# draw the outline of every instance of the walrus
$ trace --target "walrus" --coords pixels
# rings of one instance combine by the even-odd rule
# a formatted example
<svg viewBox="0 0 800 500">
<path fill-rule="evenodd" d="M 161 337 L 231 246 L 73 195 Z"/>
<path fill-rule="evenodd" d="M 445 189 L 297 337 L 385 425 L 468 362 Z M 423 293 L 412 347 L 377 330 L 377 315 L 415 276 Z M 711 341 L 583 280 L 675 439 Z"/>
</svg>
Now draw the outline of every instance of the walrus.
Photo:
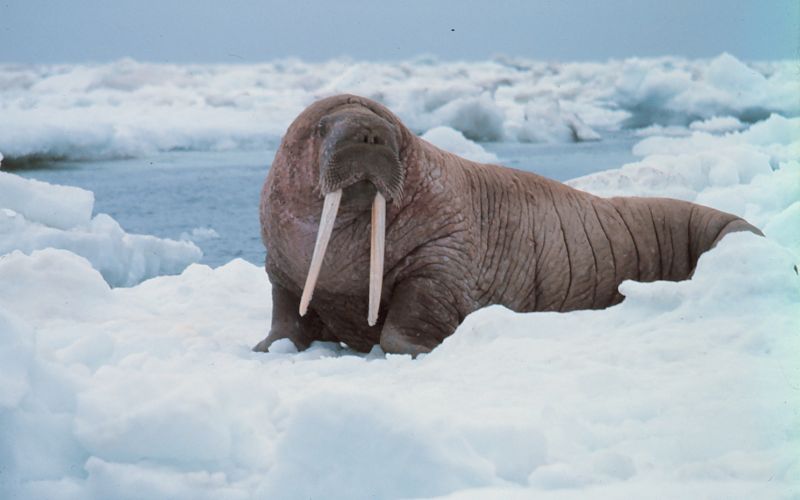
<svg viewBox="0 0 800 500">
<path fill-rule="evenodd" d="M 354 350 L 366 352 L 379 344 L 384 352 L 416 355 L 430 351 L 451 334 L 469 313 L 493 303 L 521 312 L 607 308 L 624 300 L 617 287 L 623 281 L 683 280 L 689 278 L 700 256 L 731 231 L 761 231 L 737 216 L 688 202 L 664 198 L 623 197 L 601 198 L 535 174 L 495 165 L 472 162 L 440 149 L 413 134 L 390 110 L 375 101 L 352 95 L 337 95 L 312 103 L 289 125 L 264 183 L 260 204 L 261 235 L 267 251 L 265 268 L 272 286 L 273 313 L 270 334 L 253 349 L 265 352 L 275 340 L 289 338 L 300 351 L 316 340 L 342 342 Z"/>
</svg>

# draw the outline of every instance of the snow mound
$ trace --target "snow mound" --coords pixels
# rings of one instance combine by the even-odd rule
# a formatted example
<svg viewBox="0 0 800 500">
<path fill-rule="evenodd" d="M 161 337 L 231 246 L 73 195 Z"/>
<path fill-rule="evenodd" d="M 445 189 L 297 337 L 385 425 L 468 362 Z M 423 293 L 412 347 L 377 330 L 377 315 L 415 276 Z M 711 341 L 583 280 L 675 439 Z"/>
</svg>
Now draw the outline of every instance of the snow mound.
<svg viewBox="0 0 800 500">
<path fill-rule="evenodd" d="M 199 248 L 189 241 L 176 241 L 126 233 L 113 218 L 105 214 L 92 215 L 94 200 L 93 193 L 79 188 L 55 185 L 0 172 L 0 256 L 18 250 L 27 253 L 46 248 L 60 248 L 69 250 L 88 259 L 111 286 L 130 286 L 157 275 L 178 273 L 190 263 L 199 260 L 202 254 Z"/>
<path fill-rule="evenodd" d="M 724 53 L 710 61 L 694 61 L 689 63 L 671 58 L 663 58 L 659 60 L 662 64 L 653 64 L 653 60 L 641 59 L 626 60 L 614 79 L 614 85 L 600 91 L 631 114 L 624 124 L 631 127 L 640 127 L 655 123 L 665 125 L 686 125 L 697 119 L 704 119 L 719 115 L 729 115 L 746 122 L 753 122 L 766 118 L 771 112 L 780 112 L 796 116 L 800 110 L 800 102 L 790 96 L 796 93 L 796 77 L 783 70 L 772 72 L 776 67 L 771 65 L 757 69 L 757 65 L 748 65 L 729 54 Z"/>
<path fill-rule="evenodd" d="M 689 128 L 692 130 L 701 131 L 712 133 L 725 133 L 740 130 L 746 126 L 738 119 L 734 117 L 728 116 L 720 117 L 716 116 L 703 120 L 696 121 L 691 123 Z"/>
<path fill-rule="evenodd" d="M 488 93 L 484 93 L 479 96 L 457 98 L 440 107 L 435 113 L 433 118 L 436 123 L 441 123 L 460 131 L 468 139 L 487 142 L 501 140 L 503 136 L 504 112 L 495 102 Z"/>
<path fill-rule="evenodd" d="M 520 142 L 547 143 L 593 141 L 602 138 L 599 134 L 583 122 L 576 113 L 563 110 L 559 102 L 543 100 L 536 102 L 529 102 L 522 110 L 522 115 L 510 120 L 507 126 L 507 134 L 510 139 Z"/>
<path fill-rule="evenodd" d="M 498 58 L 492 61 L 433 63 L 426 58 L 390 64 L 336 60 L 316 63 L 294 60 L 242 65 L 180 65 L 143 63 L 127 59 L 101 65 L 0 65 L 0 150 L 6 157 L 6 168 L 27 160 L 112 158 L 150 155 L 158 151 L 193 150 L 263 149 L 275 147 L 289 123 L 303 108 L 318 98 L 345 91 L 366 96 L 390 106 L 417 134 L 441 125 L 452 127 L 470 139 L 480 141 L 563 142 L 594 140 L 621 127 L 643 128 L 652 125 L 685 127 L 695 122 L 726 116 L 747 124 L 767 118 L 772 112 L 794 117 L 800 113 L 796 81 L 796 65 L 791 60 L 748 64 L 726 53 L 712 59 L 689 60 L 676 57 L 612 60 L 602 63 L 559 63 Z M 716 122 L 696 127 L 730 130 L 735 124 Z"/>
<path fill-rule="evenodd" d="M 496 163 L 499 159 L 492 153 L 487 151 L 480 145 L 467 139 L 462 133 L 450 127 L 441 126 L 431 129 L 420 137 L 442 149 L 467 159 L 484 163 Z"/>
<path fill-rule="evenodd" d="M 160 497 L 181 498 L 414 498 L 452 495 L 456 498 L 526 496 L 554 491 L 599 497 L 661 491 L 662 482 L 678 496 L 726 496 L 732 481 L 760 498 L 783 495 L 800 474 L 798 416 L 792 404 L 800 377 L 795 361 L 798 348 L 800 280 L 793 269 L 797 257 L 770 240 L 743 233 L 728 236 L 715 250 L 704 255 L 692 281 L 623 284 L 624 303 L 603 311 L 517 314 L 498 306 L 475 312 L 438 350 L 416 361 L 406 356 L 358 355 L 336 344 L 316 343 L 306 352 L 255 354 L 248 349 L 265 335 L 269 319 L 269 284 L 262 269 L 239 259 L 217 269 L 194 264 L 178 276 L 158 277 L 131 288 L 110 289 L 88 262 L 62 249 L 10 254 L 0 261 L 0 281 L 14 285 L 0 289 L 0 358 L 14 361 L 1 364 L 0 441 L 8 444 L 0 458 L 0 489 L 10 498 Z"/>
</svg>

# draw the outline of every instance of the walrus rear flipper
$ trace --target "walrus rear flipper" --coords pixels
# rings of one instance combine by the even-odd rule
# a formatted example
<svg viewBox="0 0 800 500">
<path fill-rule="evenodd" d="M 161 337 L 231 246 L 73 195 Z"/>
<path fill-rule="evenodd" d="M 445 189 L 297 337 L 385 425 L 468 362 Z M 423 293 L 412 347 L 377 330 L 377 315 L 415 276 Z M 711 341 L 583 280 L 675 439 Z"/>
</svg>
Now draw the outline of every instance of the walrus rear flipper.
<svg viewBox="0 0 800 500">
<path fill-rule="evenodd" d="M 699 205 L 692 205 L 689 220 L 689 226 L 692 266 L 693 270 L 701 254 L 713 248 L 727 235 L 735 232 L 748 231 L 763 237 L 760 230 L 743 219 L 732 214 Z"/>
<path fill-rule="evenodd" d="M 762 231 L 745 220 L 733 215 L 703 206 L 695 205 L 692 209 L 693 213 L 703 212 L 690 219 L 690 232 L 696 234 L 692 241 L 691 250 L 692 257 L 691 268 L 688 278 L 693 277 L 697 264 L 701 254 L 714 248 L 728 234 L 747 231 L 763 237 Z"/>
<path fill-rule="evenodd" d="M 709 248 L 713 248 L 727 235 L 736 232 L 751 232 L 759 236 L 764 236 L 763 232 L 759 229 L 746 221 L 742 219 L 734 219 L 727 224 L 720 232 L 718 236 L 714 240 Z"/>
<path fill-rule="evenodd" d="M 715 246 L 724 236 L 733 232 L 748 231 L 764 236 L 760 230 L 738 216 L 708 207 L 684 201 L 664 198 L 619 197 L 607 199 L 616 211 L 620 222 L 625 229 L 615 239 L 614 250 L 617 255 L 632 255 L 636 264 L 621 263 L 626 270 L 618 274 L 623 278 L 646 282 L 665 279 L 675 281 L 683 280 L 691 277 L 701 255 Z M 628 247 L 625 232 L 629 235 L 633 248 Z"/>
</svg>

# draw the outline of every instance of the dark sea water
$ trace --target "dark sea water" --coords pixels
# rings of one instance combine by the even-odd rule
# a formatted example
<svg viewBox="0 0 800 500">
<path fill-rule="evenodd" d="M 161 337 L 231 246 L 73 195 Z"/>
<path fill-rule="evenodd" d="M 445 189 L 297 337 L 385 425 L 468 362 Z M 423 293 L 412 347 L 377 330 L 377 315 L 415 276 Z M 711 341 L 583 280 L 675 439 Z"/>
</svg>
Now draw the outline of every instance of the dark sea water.
<svg viewBox="0 0 800 500">
<path fill-rule="evenodd" d="M 265 254 L 260 238 L 258 212 L 260 190 L 274 155 L 274 151 L 172 152 L 146 158 L 106 161 L 37 163 L 34 167 L 15 170 L 16 174 L 52 183 L 77 186 L 95 192 L 95 213 L 108 213 L 128 232 L 177 239 L 196 228 L 212 228 L 219 234 L 218 238 L 196 240 L 204 253 L 202 263 L 218 266 L 238 257 L 261 265 Z M 618 167 L 635 159 L 630 150 L 636 139 L 626 134 L 595 142 L 568 144 L 534 144 L 488 143 L 482 146 L 497 155 L 502 164 L 562 181 L 597 171 Z"/>
</svg>

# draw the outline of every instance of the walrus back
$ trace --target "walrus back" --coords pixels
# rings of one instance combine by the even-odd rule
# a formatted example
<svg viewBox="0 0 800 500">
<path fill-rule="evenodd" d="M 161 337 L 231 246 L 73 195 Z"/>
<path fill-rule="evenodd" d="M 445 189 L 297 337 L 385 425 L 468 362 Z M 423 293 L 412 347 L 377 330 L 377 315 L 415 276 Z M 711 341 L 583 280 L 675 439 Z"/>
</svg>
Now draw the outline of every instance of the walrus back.
<svg viewBox="0 0 800 500">
<path fill-rule="evenodd" d="M 691 277 L 700 255 L 712 248 L 727 234 L 738 231 L 762 232 L 737 216 L 697 204 L 674 199 L 634 197 L 601 198 L 534 174 L 492 165 L 471 165 L 469 173 L 477 195 L 474 200 L 482 251 L 479 263 L 477 302 L 482 305 L 499 303 L 518 311 L 563 311 L 606 308 L 623 300 L 618 285 L 627 279 L 645 282 L 661 280 L 680 281 Z"/>
</svg>

